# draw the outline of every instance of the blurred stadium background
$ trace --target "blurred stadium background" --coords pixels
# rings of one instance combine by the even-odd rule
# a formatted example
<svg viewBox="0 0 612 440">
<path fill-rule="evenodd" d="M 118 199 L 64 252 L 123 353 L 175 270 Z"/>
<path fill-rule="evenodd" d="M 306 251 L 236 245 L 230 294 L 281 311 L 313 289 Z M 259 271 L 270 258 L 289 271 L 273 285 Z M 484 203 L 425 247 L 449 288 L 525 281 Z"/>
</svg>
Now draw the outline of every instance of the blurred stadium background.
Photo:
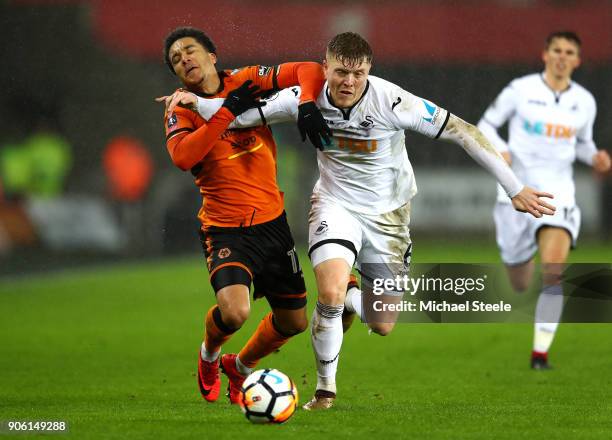
<svg viewBox="0 0 612 440">
<path fill-rule="evenodd" d="M 612 146 L 612 27 L 612 2 L 591 0 L 401 1 L 368 2 L 242 1 L 210 1 L 154 2 L 139 0 L 11 0 L 0 3 L 2 54 L 0 109 L 0 274 L 6 274 L 98 260 L 199 252 L 196 215 L 201 200 L 190 175 L 173 167 L 165 149 L 161 107 L 152 98 L 172 91 L 178 83 L 162 61 L 162 38 L 177 25 L 192 25 L 204 29 L 217 44 L 220 68 L 298 60 L 321 60 L 328 38 L 348 29 L 362 33 L 372 44 L 375 56 L 372 73 L 398 83 L 417 95 L 428 98 L 475 124 L 489 103 L 512 78 L 541 69 L 540 53 L 545 36 L 552 30 L 573 29 L 583 38 L 583 64 L 574 78 L 593 92 L 599 104 L 594 136 L 600 149 Z M 415 240 L 478 241 L 493 245 L 492 205 L 495 195 L 495 182 L 458 147 L 407 134 L 408 151 L 416 172 L 420 192 L 414 203 L 412 229 Z M 299 141 L 295 126 L 274 127 L 280 151 L 278 172 L 294 234 L 300 246 L 306 246 L 308 197 L 317 174 L 314 150 Z M 577 165 L 578 200 L 583 212 L 582 243 L 607 242 L 612 237 L 612 177 L 594 178 L 589 168 Z"/>
<path fill-rule="evenodd" d="M 552 30 L 573 29 L 584 39 L 583 64 L 574 78 L 594 93 L 599 106 L 594 136 L 599 148 L 612 148 L 612 2 L 601 0 L 387 1 L 282 1 L 6 0 L 0 3 L 0 85 L 0 416 L 0 420 L 68 420 L 73 438 L 232 438 L 286 438 L 288 432 L 303 439 L 320 439 L 322 433 L 338 438 L 514 439 L 519 438 L 610 438 L 610 380 L 604 373 L 611 365 L 609 325 L 564 324 L 554 348 L 557 368 L 548 375 L 533 374 L 527 367 L 532 328 L 530 324 L 401 325 L 382 342 L 359 325 L 346 335 L 339 379 L 344 391 L 335 411 L 314 415 L 301 411 L 281 430 L 251 426 L 225 402 L 203 406 L 195 382 L 195 358 L 202 331 L 202 314 L 214 301 L 202 262 L 196 231 L 200 198 L 191 176 L 174 168 L 166 152 L 161 107 L 152 98 L 172 91 L 178 84 L 162 61 L 162 38 L 177 25 L 192 25 L 204 29 L 217 44 L 220 68 L 298 60 L 320 60 L 329 37 L 349 29 L 366 35 L 375 51 L 373 74 L 387 78 L 475 123 L 500 90 L 514 77 L 541 69 L 540 54 L 545 36 Z M 411 227 L 415 246 L 414 262 L 497 262 L 491 211 L 495 196 L 495 182 L 458 147 L 407 134 L 407 145 L 419 186 Z M 279 147 L 278 173 L 294 235 L 302 250 L 306 246 L 308 198 L 317 174 L 314 148 L 299 141 L 296 126 L 274 127 Z M 588 168 L 578 165 L 576 172 L 584 225 L 575 262 L 612 262 L 612 175 L 596 179 Z M 309 333 L 305 332 L 261 365 L 279 368 L 297 381 L 304 400 L 315 382 Z M 258 300 L 247 323 L 224 349 L 236 352 L 268 308 Z M 312 269 L 302 256 L 311 305 L 315 294 Z M 83 270 L 54 271 L 94 264 Z M 123 262 L 108 268 L 97 263 Z"/>
</svg>

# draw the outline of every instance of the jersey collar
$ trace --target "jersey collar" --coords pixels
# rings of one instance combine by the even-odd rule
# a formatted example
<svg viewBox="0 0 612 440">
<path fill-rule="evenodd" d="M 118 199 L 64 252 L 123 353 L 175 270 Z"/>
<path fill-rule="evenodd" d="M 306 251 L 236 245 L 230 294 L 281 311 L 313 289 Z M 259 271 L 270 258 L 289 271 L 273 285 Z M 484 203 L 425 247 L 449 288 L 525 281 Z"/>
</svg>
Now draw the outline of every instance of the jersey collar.
<svg viewBox="0 0 612 440">
<path fill-rule="evenodd" d="M 544 72 L 540 73 L 540 77 L 542 81 L 549 90 L 553 93 L 555 100 L 556 104 L 557 102 L 558 104 L 562 94 L 568 91 L 569 91 L 572 86 L 572 82 L 571 79 L 570 79 L 566 88 L 560 91 L 557 91 L 551 88 L 549 84 L 546 82 Z"/>
<path fill-rule="evenodd" d="M 219 87 L 215 93 L 210 94 L 202 92 L 195 92 L 195 94 L 201 97 L 208 98 L 216 97 L 219 94 L 223 92 L 224 88 L 224 86 L 225 78 L 229 76 L 229 72 L 227 71 L 217 71 L 220 80 L 220 84 Z"/>
</svg>

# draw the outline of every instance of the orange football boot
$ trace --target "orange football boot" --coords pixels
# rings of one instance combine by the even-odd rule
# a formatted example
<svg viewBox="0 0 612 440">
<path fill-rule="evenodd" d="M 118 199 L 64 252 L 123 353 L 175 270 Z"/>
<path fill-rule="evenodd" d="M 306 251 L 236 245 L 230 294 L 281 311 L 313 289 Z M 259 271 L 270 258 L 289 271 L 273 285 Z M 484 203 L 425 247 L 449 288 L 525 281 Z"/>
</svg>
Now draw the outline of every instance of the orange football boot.
<svg viewBox="0 0 612 440">
<path fill-rule="evenodd" d="M 213 402 L 217 400 L 219 396 L 221 384 L 219 370 L 219 359 L 212 362 L 205 361 L 201 358 L 201 354 L 198 351 L 198 385 L 203 398 L 209 402 Z"/>
<path fill-rule="evenodd" d="M 228 394 L 231 404 L 239 404 L 240 400 L 241 390 L 243 383 L 246 378 L 237 370 L 236 363 L 237 354 L 225 354 L 221 356 L 221 361 L 220 365 L 222 372 L 229 378 L 228 389 Z"/>
</svg>

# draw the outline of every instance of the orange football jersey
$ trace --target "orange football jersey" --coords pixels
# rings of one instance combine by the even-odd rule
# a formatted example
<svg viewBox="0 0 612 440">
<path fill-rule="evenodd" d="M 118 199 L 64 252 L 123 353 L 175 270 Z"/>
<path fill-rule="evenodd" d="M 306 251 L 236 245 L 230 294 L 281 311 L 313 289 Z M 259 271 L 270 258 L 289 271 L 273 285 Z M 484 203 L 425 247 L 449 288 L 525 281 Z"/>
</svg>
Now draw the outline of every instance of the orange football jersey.
<svg viewBox="0 0 612 440">
<path fill-rule="evenodd" d="M 265 126 L 242 129 L 227 129 L 235 117 L 223 106 L 208 122 L 190 110 L 178 107 L 171 115 L 165 115 L 166 137 L 167 148 L 174 163 L 181 169 L 191 171 L 203 197 L 203 204 L 198 216 L 202 224 L 227 227 L 245 226 L 263 223 L 278 217 L 284 209 L 283 196 L 278 187 L 276 176 L 276 145 L 269 128 Z M 323 86 L 324 80 L 322 68 L 316 63 L 284 63 L 276 67 L 252 66 L 237 70 L 218 72 L 222 84 L 215 95 L 200 95 L 211 98 L 226 97 L 228 93 L 241 85 L 247 80 L 251 80 L 263 90 L 276 90 L 296 85 L 302 86 L 302 102 L 315 100 Z"/>
</svg>

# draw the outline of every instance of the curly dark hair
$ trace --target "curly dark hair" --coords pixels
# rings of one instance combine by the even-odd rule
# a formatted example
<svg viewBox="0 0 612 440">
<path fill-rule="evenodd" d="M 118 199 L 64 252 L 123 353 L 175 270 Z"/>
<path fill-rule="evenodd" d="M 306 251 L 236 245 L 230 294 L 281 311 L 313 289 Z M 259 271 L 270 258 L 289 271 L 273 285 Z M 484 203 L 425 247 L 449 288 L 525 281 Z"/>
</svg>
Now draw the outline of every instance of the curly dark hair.
<svg viewBox="0 0 612 440">
<path fill-rule="evenodd" d="M 191 27 L 179 27 L 170 32 L 165 38 L 164 51 L 164 60 L 172 73 L 176 74 L 169 58 L 169 50 L 173 43 L 179 39 L 187 37 L 192 37 L 206 49 L 210 53 L 216 54 L 216 47 L 210 38 L 201 30 Z"/>
</svg>

